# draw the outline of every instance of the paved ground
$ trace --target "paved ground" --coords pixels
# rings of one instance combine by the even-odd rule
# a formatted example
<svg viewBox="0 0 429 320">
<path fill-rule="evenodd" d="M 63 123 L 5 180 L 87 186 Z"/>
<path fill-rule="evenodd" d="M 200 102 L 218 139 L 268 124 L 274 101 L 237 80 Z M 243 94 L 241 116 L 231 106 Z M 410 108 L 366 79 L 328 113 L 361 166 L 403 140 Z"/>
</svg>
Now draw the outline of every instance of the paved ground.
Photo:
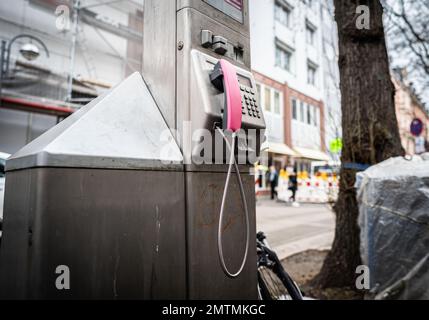
<svg viewBox="0 0 429 320">
<path fill-rule="evenodd" d="M 327 205 L 309 204 L 302 204 L 298 209 L 286 204 L 264 199 L 257 202 L 257 225 L 258 231 L 264 231 L 268 238 L 269 243 L 275 250 L 281 259 L 294 254 L 311 249 L 322 250 L 329 249 L 332 243 L 334 235 L 335 221 L 334 215 Z"/>
</svg>

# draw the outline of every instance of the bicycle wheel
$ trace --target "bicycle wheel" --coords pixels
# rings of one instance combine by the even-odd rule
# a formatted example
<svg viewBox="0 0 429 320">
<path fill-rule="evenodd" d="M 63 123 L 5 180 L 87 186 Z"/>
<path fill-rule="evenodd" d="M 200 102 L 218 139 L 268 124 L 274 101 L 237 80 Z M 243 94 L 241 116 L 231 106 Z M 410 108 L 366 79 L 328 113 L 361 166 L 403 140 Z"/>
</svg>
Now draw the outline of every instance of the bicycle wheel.
<svg viewBox="0 0 429 320">
<path fill-rule="evenodd" d="M 281 265 L 276 264 L 272 267 L 260 267 L 258 270 L 258 282 L 259 286 L 260 294 L 263 300 L 302 300 L 303 298 L 300 290 L 295 283 L 287 273 Z"/>
<path fill-rule="evenodd" d="M 277 276 L 271 269 L 265 267 L 261 267 L 258 271 L 258 283 L 260 292 L 260 296 L 262 300 L 270 301 L 271 300 L 291 300 L 285 287 Z"/>
</svg>

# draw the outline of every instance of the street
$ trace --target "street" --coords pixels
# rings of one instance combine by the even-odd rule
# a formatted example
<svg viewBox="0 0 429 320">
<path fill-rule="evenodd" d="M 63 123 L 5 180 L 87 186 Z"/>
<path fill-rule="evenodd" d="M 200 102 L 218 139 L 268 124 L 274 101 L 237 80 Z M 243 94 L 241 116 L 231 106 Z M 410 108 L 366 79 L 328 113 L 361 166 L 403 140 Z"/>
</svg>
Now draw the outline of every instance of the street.
<svg viewBox="0 0 429 320">
<path fill-rule="evenodd" d="M 281 259 L 306 250 L 315 249 L 322 250 L 330 248 L 334 237 L 335 223 L 335 217 L 328 205 L 310 204 L 302 204 L 298 209 L 287 204 L 266 199 L 261 199 L 256 203 L 257 221 L 257 227 L 258 231 L 263 231 L 267 236 L 269 244 L 273 247 Z"/>
</svg>

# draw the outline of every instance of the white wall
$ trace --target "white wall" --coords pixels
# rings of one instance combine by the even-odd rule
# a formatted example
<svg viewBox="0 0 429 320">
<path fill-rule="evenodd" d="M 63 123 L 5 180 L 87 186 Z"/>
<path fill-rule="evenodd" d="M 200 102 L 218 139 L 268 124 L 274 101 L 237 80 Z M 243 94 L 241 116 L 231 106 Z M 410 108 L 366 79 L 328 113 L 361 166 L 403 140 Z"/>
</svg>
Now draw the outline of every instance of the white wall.
<svg viewBox="0 0 429 320">
<path fill-rule="evenodd" d="M 272 78 L 277 81 L 288 84 L 292 88 L 301 92 L 317 100 L 322 99 L 323 82 L 321 78 L 322 70 L 322 62 L 320 58 L 322 43 L 321 36 L 319 11 L 316 6 L 310 10 L 301 0 L 288 0 L 286 2 L 293 6 L 292 15 L 292 22 L 289 28 L 285 27 L 274 19 L 275 5 L 275 0 L 250 0 L 250 21 L 251 35 L 252 69 Z M 286 71 L 280 67 L 275 66 L 275 38 L 277 38 L 290 47 L 294 49 L 292 67 L 290 72 Z M 317 76 L 317 83 L 315 87 L 307 83 L 307 60 L 309 59 L 319 65 Z M 311 46 L 306 43 L 306 22 L 307 18 L 317 29 L 315 46 Z"/>
<path fill-rule="evenodd" d="M 328 146 L 332 140 L 342 136 L 341 119 L 341 103 L 340 80 L 338 61 L 339 52 L 338 51 L 338 40 L 337 27 L 334 18 L 334 9 L 333 0 L 327 0 L 322 3 L 322 13 L 323 21 L 322 25 L 323 31 L 323 59 L 324 71 L 323 78 L 325 90 L 324 91 L 325 115 L 325 130 L 326 132 L 325 139 Z M 339 161 L 339 155 L 331 155 L 335 161 Z"/>
</svg>

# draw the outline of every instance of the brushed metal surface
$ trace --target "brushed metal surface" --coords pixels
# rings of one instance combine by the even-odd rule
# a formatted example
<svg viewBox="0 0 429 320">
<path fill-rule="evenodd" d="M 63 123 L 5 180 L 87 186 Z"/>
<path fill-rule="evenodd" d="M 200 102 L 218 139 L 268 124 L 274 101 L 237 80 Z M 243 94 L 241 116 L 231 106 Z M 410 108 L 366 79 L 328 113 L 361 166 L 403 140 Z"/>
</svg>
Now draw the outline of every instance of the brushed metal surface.
<svg viewBox="0 0 429 320">
<path fill-rule="evenodd" d="M 186 176 L 187 188 L 187 218 L 188 274 L 189 298 L 198 300 L 211 299 L 221 300 L 236 299 L 246 299 L 257 300 L 256 246 L 252 246 L 256 241 L 256 235 L 254 177 L 249 175 L 243 175 L 243 179 L 250 217 L 250 250 L 244 272 L 236 279 L 230 279 L 223 273 L 219 260 L 217 246 L 217 235 L 219 215 L 226 173 L 188 172 Z M 237 181 L 234 176 L 231 180 L 230 190 L 225 211 L 223 243 L 226 262 L 231 270 L 237 270 L 243 258 L 246 240 L 244 211 L 242 205 Z"/>
<path fill-rule="evenodd" d="M 144 26 L 143 65 L 143 74 L 148 85 L 170 129 L 176 129 L 176 108 L 175 103 L 176 91 L 176 52 L 177 48 L 176 37 L 176 0 L 163 1 L 157 0 L 144 0 Z"/>
<path fill-rule="evenodd" d="M 0 297 L 16 299 L 186 299 L 186 263 L 185 212 L 183 197 L 184 173 L 175 172 L 45 168 L 7 172 L 7 194 L 5 204 L 4 236 L 2 240 L 0 255 Z M 56 290 L 55 281 L 58 276 L 55 272 L 58 265 L 67 265 L 70 270 L 70 290 Z"/>
<path fill-rule="evenodd" d="M 249 24 L 249 4 L 248 0 L 243 0 L 243 22 L 240 22 L 229 16 L 220 10 L 211 5 L 210 3 L 217 2 L 223 2 L 226 0 L 177 0 L 177 10 L 179 11 L 185 8 L 192 8 L 196 10 L 210 18 L 219 22 L 223 25 L 228 27 L 238 32 L 247 37 L 250 35 Z M 218 7 L 223 7 L 220 3 Z"/>
</svg>

